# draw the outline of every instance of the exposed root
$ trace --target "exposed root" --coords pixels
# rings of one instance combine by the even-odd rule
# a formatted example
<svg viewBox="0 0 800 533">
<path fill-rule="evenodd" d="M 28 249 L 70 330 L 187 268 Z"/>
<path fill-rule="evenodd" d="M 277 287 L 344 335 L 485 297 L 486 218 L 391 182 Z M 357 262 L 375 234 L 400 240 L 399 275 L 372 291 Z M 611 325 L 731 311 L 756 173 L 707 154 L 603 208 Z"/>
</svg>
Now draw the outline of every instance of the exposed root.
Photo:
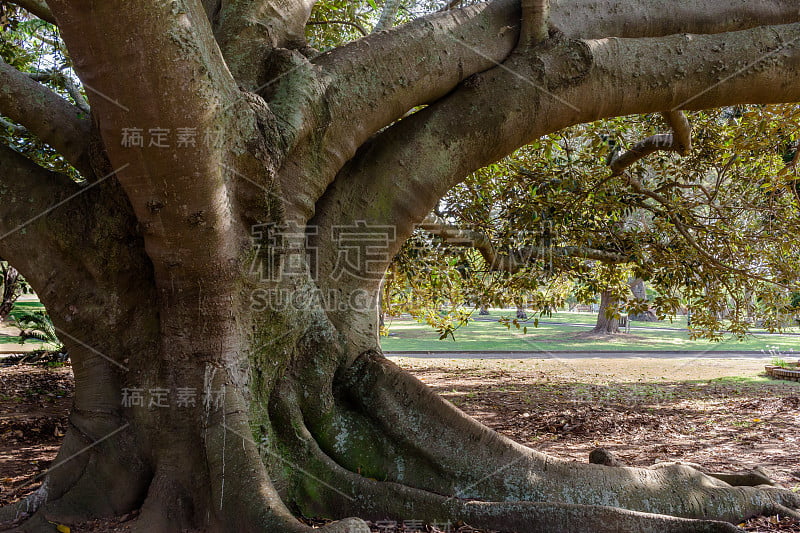
<svg viewBox="0 0 800 533">
<path fill-rule="evenodd" d="M 741 472 L 733 472 L 729 473 L 723 472 L 705 472 L 708 476 L 713 477 L 734 486 L 757 486 L 764 485 L 775 486 L 775 484 L 764 472 L 757 468 L 753 470 Z"/>
<path fill-rule="evenodd" d="M 759 486 L 775 486 L 775 483 L 763 469 L 759 467 L 749 470 L 738 472 L 709 472 L 700 465 L 693 463 L 688 463 L 684 462 L 678 463 L 667 462 L 665 463 L 657 463 L 650 468 L 656 469 L 676 464 L 682 464 L 694 468 L 708 476 L 722 481 L 732 486 L 748 486 L 752 487 Z"/>
<path fill-rule="evenodd" d="M 452 495 L 458 498 L 491 502 L 559 502 L 563 505 L 598 506 L 691 519 L 709 519 L 736 523 L 753 515 L 770 514 L 782 506 L 792 510 L 800 507 L 800 497 L 790 491 L 764 486 L 734 486 L 685 465 L 674 465 L 653 469 L 602 466 L 581 464 L 554 459 L 519 445 L 478 424 L 430 391 L 423 384 L 375 352 L 367 352 L 358 359 L 342 381 L 347 396 L 363 415 L 390 441 L 414 450 L 410 457 L 423 457 L 439 468 L 438 474 L 420 481 L 419 476 L 410 480 L 386 476 L 380 478 L 412 485 L 419 490 Z M 409 457 L 384 458 L 387 465 Z M 736 476 L 730 481 L 741 481 Z"/>
<path fill-rule="evenodd" d="M 288 509 L 268 473 L 248 424 L 246 404 L 239 391 L 232 389 L 225 391 L 223 408 L 209 413 L 203 439 L 210 490 L 207 494 L 210 501 L 205 503 L 213 517 L 202 526 L 209 531 L 229 531 L 261 533 L 307 533 L 313 529 L 301 523 Z M 369 533 L 369 528 L 362 520 L 355 518 L 345 518 L 337 522 L 312 531 L 323 533 Z M 178 479 L 177 475 L 171 474 L 166 479 Z M 154 529 L 141 529 L 150 533 Z M 163 531 L 175 531 L 174 527 Z"/>
<path fill-rule="evenodd" d="M 754 515 L 780 514 L 800 518 L 800 495 L 766 485 L 733 486 L 687 465 L 674 464 L 648 469 L 603 465 L 616 463 L 612 454 L 595 454 L 598 464 L 582 464 L 556 460 L 510 441 L 467 417 L 379 354 L 367 352 L 340 378 L 329 411 L 309 421 L 298 384 L 288 379 L 273 390 L 268 417 L 261 421 L 263 441 L 254 441 L 246 400 L 236 386 L 226 390 L 221 408 L 207 411 L 202 428 L 187 426 L 183 418 L 171 419 L 173 432 L 161 442 L 154 440 L 145 464 L 130 430 L 101 443 L 98 438 L 114 420 L 84 422 L 68 439 L 60 454 L 74 454 L 94 442 L 91 450 L 52 474 L 39 491 L 14 507 L 0 510 L 0 521 L 17 531 L 33 532 L 53 530 L 49 519 L 61 523 L 123 513 L 142 506 L 136 530 L 159 533 L 185 529 L 263 533 L 307 533 L 311 529 L 294 518 L 295 513 L 343 519 L 318 531 L 325 533 L 368 533 L 361 519 L 409 519 L 438 522 L 463 520 L 480 527 L 521 532 L 738 532 L 733 524 Z M 761 481 L 763 477 L 734 475 L 729 481 Z M 214 388 L 226 387 L 223 376 Z M 124 464 L 127 457 L 133 458 L 135 465 Z"/>
<path fill-rule="evenodd" d="M 73 412 L 70 418 L 71 426 L 57 456 L 51 465 L 40 488 L 20 501 L 0 509 L 0 531 L 16 525 L 20 531 L 53 530 L 51 522 L 68 523 L 98 517 L 121 515 L 139 506 L 151 475 L 136 449 L 127 424 L 122 425 L 116 417 L 101 414 Z"/>
<path fill-rule="evenodd" d="M 38 513 L 22 521 L 15 527 L 8 529 L 4 529 L 0 524 L 0 531 L 6 531 L 9 533 L 51 533 L 56 529 L 52 522 L 47 520 L 41 513 Z"/>
<path fill-rule="evenodd" d="M 309 533 L 313 529 L 301 523 L 289 510 L 267 474 L 243 411 L 243 399 L 239 393 L 226 394 L 223 407 L 209 414 L 206 427 L 195 432 L 182 428 L 175 428 L 169 441 L 176 446 L 158 447 L 154 455 L 155 470 L 140 469 L 146 476 L 134 483 L 124 470 L 114 470 L 104 465 L 111 457 L 123 465 L 126 460 L 100 444 L 78 457 L 75 463 L 66 462 L 60 479 L 56 469 L 40 489 L 21 502 L 0 510 L 1 530 L 30 533 L 52 532 L 55 524 L 71 525 L 90 519 L 121 515 L 135 508 L 140 508 L 139 518 L 133 523 L 134 532 L 169 533 L 176 531 L 279 533 Z M 361 519 L 349 518 L 312 531 L 323 533 L 369 533 L 369 529 Z M 67 440 L 60 454 L 73 453 L 86 447 L 76 438 Z M 54 479 L 62 485 L 56 498 L 49 482 Z M 64 475 L 68 476 L 70 487 L 64 486 Z M 120 450 L 126 450 L 124 443 L 115 443 Z M 118 478 L 108 477 L 117 472 Z M 194 443 L 193 449 L 186 443 Z"/>
<path fill-rule="evenodd" d="M 48 486 L 46 480 L 37 490 L 18 502 L 7 505 L 0 508 L 0 531 L 10 530 L 20 525 L 32 516 L 40 508 L 47 498 Z"/>
<path fill-rule="evenodd" d="M 295 445 L 305 450 L 303 464 L 306 469 L 306 477 L 298 481 L 299 501 L 312 502 L 304 511 L 313 514 L 357 514 L 366 518 L 376 519 L 390 518 L 398 520 L 411 518 L 431 522 L 439 522 L 463 520 L 475 526 L 503 530 L 513 530 L 522 533 L 598 533 L 627 531 L 641 533 L 735 532 L 740 530 L 732 524 L 720 521 L 697 520 L 629 511 L 613 507 L 543 502 L 485 502 L 461 500 L 391 482 L 383 482 L 361 476 L 344 469 L 325 455 L 307 431 L 302 431 Z M 326 481 L 313 484 L 313 479 Z M 310 492 L 318 497 L 312 498 Z"/>
<path fill-rule="evenodd" d="M 650 468 L 658 468 L 674 464 L 682 464 L 692 467 L 706 475 L 713 478 L 718 479 L 732 486 L 758 486 L 762 485 L 775 486 L 775 482 L 771 479 L 765 471 L 759 467 L 750 470 L 739 472 L 710 472 L 705 470 L 701 465 L 683 462 L 681 463 L 658 463 Z M 596 448 L 589 454 L 589 463 L 609 466 L 622 467 L 626 465 L 619 460 L 616 456 L 609 451 L 603 448 Z"/>
</svg>

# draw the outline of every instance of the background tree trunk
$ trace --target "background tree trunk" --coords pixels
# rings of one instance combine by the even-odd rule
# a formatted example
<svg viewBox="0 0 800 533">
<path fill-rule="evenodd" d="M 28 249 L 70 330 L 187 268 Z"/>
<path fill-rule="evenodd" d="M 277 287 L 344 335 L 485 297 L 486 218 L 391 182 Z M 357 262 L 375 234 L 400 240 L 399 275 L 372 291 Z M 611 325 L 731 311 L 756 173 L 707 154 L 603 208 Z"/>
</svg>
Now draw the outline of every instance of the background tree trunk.
<svg viewBox="0 0 800 533">
<path fill-rule="evenodd" d="M 2 114 L 27 125 L 84 175 L 89 187 L 64 174 L 47 171 L 11 148 L 0 147 L 5 179 L 0 191 L 2 254 L 21 268 L 46 305 L 72 356 L 76 387 L 70 430 L 42 488 L 22 502 L 0 509 L 0 528 L 34 515 L 22 530 L 53 530 L 52 520 L 67 523 L 141 510 L 135 530 L 157 533 L 185 530 L 299 533 L 311 531 L 293 515 L 466 521 L 485 528 L 530 532 L 667 531 L 729 531 L 742 517 L 800 507 L 800 498 L 788 491 L 730 486 L 683 465 L 660 469 L 613 468 L 559 461 L 513 442 L 474 421 L 382 355 L 378 335 L 378 280 L 398 250 L 447 190 L 473 172 L 541 136 L 568 126 L 606 117 L 754 101 L 790 101 L 797 96 L 797 47 L 788 47 L 800 29 L 784 23 L 800 18 L 795 5 L 744 17 L 749 1 L 717 20 L 718 5 L 687 2 L 684 10 L 602 0 L 598 9 L 553 6 L 554 35 L 546 45 L 518 47 L 520 4 L 510 0 L 482 3 L 424 19 L 318 55 L 306 51 L 301 35 L 314 2 L 277 0 L 253 2 L 90 2 L 47 0 L 80 78 L 91 88 L 91 116 L 8 64 L 0 63 L 6 85 L 0 95 Z M 192 128 L 215 134 L 184 147 L 121 144 L 120 131 L 134 127 L 146 132 Z M 291 276 L 254 278 L 248 267 L 269 254 L 307 258 Z M 357 250 L 333 242 L 347 228 L 387 232 Z M 254 241 L 255 228 L 290 227 L 291 245 Z M 605 292 L 597 328 L 616 332 L 618 321 L 602 315 L 614 303 Z M 343 520 L 317 532 L 365 531 L 364 522 Z M 780 47 L 763 69 L 739 69 Z M 340 271 L 353 256 L 365 258 L 349 276 Z M 693 21 L 710 19 L 708 35 L 685 35 L 703 27 Z M 782 27 L 760 26 L 777 18 Z M 192 402 L 177 395 L 194 391 Z"/>
<path fill-rule="evenodd" d="M 599 308 L 596 324 L 592 333 L 607 334 L 616 334 L 620 332 L 619 327 L 619 316 L 616 308 L 619 303 L 619 299 L 612 295 L 611 291 L 603 291 L 601 295 L 600 310 Z"/>
<path fill-rule="evenodd" d="M 9 264 L 3 262 L 0 266 L 0 275 L 2 275 L 2 300 L 0 300 L 0 323 L 4 322 L 12 310 L 15 303 L 22 291 L 21 280 L 18 272 L 14 267 Z"/>
<path fill-rule="evenodd" d="M 632 293 L 637 300 L 648 300 L 645 283 L 641 278 L 636 278 L 629 284 Z M 655 313 L 648 309 L 647 311 L 636 314 L 629 314 L 628 319 L 633 321 L 650 322 L 658 321 Z"/>
</svg>

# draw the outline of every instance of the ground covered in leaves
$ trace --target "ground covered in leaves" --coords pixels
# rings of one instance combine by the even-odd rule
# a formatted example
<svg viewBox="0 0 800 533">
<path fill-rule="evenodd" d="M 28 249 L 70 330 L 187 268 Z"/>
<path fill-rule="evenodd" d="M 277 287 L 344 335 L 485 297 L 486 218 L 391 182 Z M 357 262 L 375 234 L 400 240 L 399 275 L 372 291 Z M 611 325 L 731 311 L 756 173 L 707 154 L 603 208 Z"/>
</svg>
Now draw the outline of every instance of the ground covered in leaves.
<svg viewBox="0 0 800 533">
<path fill-rule="evenodd" d="M 499 432 L 529 446 L 563 458 L 586 462 L 591 449 L 603 446 L 629 465 L 648 466 L 660 461 L 695 462 L 712 471 L 738 471 L 761 466 L 783 487 L 800 490 L 800 384 L 761 378 L 764 361 L 701 358 L 681 359 L 633 359 L 617 357 L 610 359 L 447 360 L 401 358 L 396 361 L 463 410 Z M 73 383 L 69 366 L 13 366 L 0 369 L 0 505 L 14 501 L 39 486 L 42 475 L 52 464 L 66 425 Z M 431 532 L 472 533 L 478 531 L 465 524 L 422 524 L 412 520 L 373 522 L 373 530 L 380 533 Z M 800 523 L 781 517 L 760 517 L 745 524 L 748 531 L 800 531 Z M 72 532 L 128 531 L 136 513 L 111 521 L 99 521 L 73 526 Z M 325 522 L 309 519 L 308 524 L 317 525 Z"/>
</svg>

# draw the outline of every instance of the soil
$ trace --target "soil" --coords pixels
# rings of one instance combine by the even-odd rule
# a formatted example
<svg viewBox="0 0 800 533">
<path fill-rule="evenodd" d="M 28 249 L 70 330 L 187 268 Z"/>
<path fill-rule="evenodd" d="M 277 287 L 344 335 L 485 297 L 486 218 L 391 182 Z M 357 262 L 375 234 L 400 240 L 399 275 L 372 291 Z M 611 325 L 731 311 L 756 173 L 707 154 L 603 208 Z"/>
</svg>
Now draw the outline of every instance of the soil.
<svg viewBox="0 0 800 533">
<path fill-rule="evenodd" d="M 586 463 L 590 450 L 602 446 L 627 465 L 648 466 L 660 461 L 695 462 L 710 471 L 739 471 L 762 466 L 779 485 L 800 491 L 800 384 L 763 378 L 763 360 L 689 359 L 637 359 L 455 360 L 398 358 L 394 360 L 460 408 L 497 431 L 521 443 L 562 458 Z M 42 474 L 51 466 L 66 427 L 73 383 L 70 367 L 13 366 L 0 369 L 0 505 L 15 501 L 39 486 Z M 129 531 L 136 512 L 124 517 L 72 525 L 72 533 Z M 800 532 L 800 522 L 783 517 L 761 517 L 746 522 L 745 530 Z M 436 531 L 437 527 L 403 527 L 403 523 L 372 523 L 374 532 Z M 437 530 L 461 533 L 478 532 L 464 523 Z M 309 525 L 325 524 L 324 520 L 308 520 Z"/>
<path fill-rule="evenodd" d="M 774 480 L 788 487 L 800 487 L 800 387 L 797 383 L 761 378 L 764 366 L 761 360 L 689 359 L 611 359 L 492 361 L 460 360 L 454 361 L 402 359 L 397 361 L 464 411 L 499 432 L 527 446 L 563 458 L 586 462 L 591 449 L 604 447 L 630 466 L 648 466 L 661 461 L 697 462 L 709 471 L 740 471 L 760 466 L 766 469 Z"/>
<path fill-rule="evenodd" d="M 0 457 L 0 505 L 13 501 L 22 495 L 36 489 L 41 483 L 41 479 L 37 477 L 49 467 L 59 447 L 67 425 L 67 417 L 72 400 L 73 381 L 71 369 L 67 367 L 54 368 L 26 366 L 0 367 Z"/>
</svg>

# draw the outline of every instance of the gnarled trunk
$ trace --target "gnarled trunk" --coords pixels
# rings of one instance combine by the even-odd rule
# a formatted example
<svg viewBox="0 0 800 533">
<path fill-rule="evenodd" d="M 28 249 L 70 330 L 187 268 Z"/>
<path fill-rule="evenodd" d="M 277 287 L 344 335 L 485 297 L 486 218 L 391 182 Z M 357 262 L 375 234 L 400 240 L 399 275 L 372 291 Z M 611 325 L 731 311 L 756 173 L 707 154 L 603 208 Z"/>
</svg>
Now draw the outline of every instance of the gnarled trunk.
<svg viewBox="0 0 800 533">
<path fill-rule="evenodd" d="M 75 374 L 75 401 L 63 447 L 40 489 L 20 503 L 0 510 L 0 527 L 49 532 L 53 524 L 142 510 L 134 530 L 159 533 L 188 529 L 277 533 L 311 531 L 293 516 L 299 513 L 344 519 L 321 531 L 365 531 L 364 522 L 346 517 L 465 521 L 478 526 L 524 532 L 731 531 L 743 517 L 800 507 L 797 494 L 773 488 L 735 487 L 682 465 L 659 469 L 616 468 L 555 460 L 510 441 L 472 420 L 381 355 L 378 339 L 378 284 L 394 254 L 447 190 L 470 173 L 544 134 L 601 117 L 798 98 L 796 26 L 752 27 L 800 19 L 791 2 L 768 9 L 747 1 L 722 8 L 652 9 L 648 3 L 599 1 L 600 8 L 553 8 L 558 30 L 544 43 L 518 43 L 520 4 L 503 0 L 438 14 L 320 55 L 306 48 L 301 35 L 313 2 L 192 0 L 119 2 L 48 0 L 48 5 L 91 97 L 91 117 L 4 62 L 0 111 L 55 147 L 87 180 L 79 184 L 63 174 L 47 171 L 8 147 L 0 147 L 3 175 L 13 176 L 0 187 L 0 249 L 39 293 L 70 353 Z M 739 64 L 758 64 L 774 48 L 784 49 L 761 68 L 742 71 Z M 134 131 L 148 135 L 148 142 L 131 143 Z M 695 27 L 710 35 L 682 35 Z M 746 34 L 715 34 L 749 28 Z"/>
<path fill-rule="evenodd" d="M 76 406 L 65 442 L 44 485 L 24 503 L 2 513 L 5 520 L 21 519 L 25 510 L 36 513 L 20 523 L 21 531 L 39 531 L 51 526 L 43 519 L 69 524 L 88 517 L 117 515 L 141 508 L 134 531 L 167 532 L 193 528 L 208 531 L 307 531 L 291 513 L 344 519 L 323 530 L 341 532 L 365 531 L 363 523 L 346 517 L 443 522 L 461 520 L 484 527 L 528 532 L 663 531 L 735 531 L 727 522 L 797 504 L 792 494 L 775 489 L 736 488 L 681 465 L 660 469 L 616 468 L 556 460 L 519 445 L 478 424 L 382 356 L 377 345 L 376 285 L 365 283 L 346 296 L 360 305 L 341 313 L 339 306 L 319 299 L 330 287 L 306 278 L 282 281 L 269 288 L 259 287 L 244 301 L 237 292 L 196 301 L 204 312 L 183 316 L 180 335 L 160 330 L 155 319 L 162 306 L 144 274 L 138 291 L 116 302 L 114 315 L 125 323 L 105 321 L 118 335 L 110 336 L 68 326 L 67 339 L 86 338 L 88 344 L 69 342 L 76 376 Z M 293 294 L 289 305 L 278 303 L 283 289 Z M 247 328 L 219 327 L 242 320 L 251 325 Z M 179 347 L 188 340 L 193 344 L 191 353 Z M 57 310 L 58 301 L 46 301 Z"/>
</svg>

